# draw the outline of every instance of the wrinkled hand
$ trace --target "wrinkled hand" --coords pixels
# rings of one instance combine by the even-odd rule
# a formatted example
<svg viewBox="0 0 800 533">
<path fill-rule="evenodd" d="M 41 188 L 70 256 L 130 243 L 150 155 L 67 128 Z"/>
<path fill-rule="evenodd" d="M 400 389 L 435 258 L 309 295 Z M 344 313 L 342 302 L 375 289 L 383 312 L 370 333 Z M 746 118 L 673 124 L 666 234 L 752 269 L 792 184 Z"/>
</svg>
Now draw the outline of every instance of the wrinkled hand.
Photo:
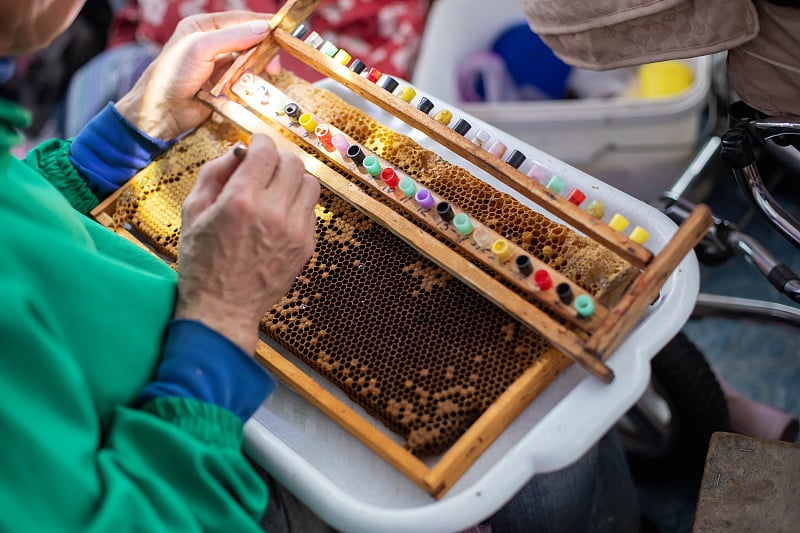
<svg viewBox="0 0 800 533">
<path fill-rule="evenodd" d="M 179 280 L 175 317 L 198 320 L 227 337 L 249 353 L 253 352 L 257 339 L 258 325 L 263 314 L 283 297 L 313 252 L 316 218 L 314 210 L 320 191 L 317 180 L 305 172 L 301 161 L 293 155 L 278 151 L 273 141 L 264 135 L 254 135 L 242 162 L 230 152 L 204 166 L 196 184 L 183 205 L 179 257 Z"/>
<path fill-rule="evenodd" d="M 268 22 L 272 15 L 240 11 L 223 12 L 190 16 L 181 21 L 159 55 L 148 67 L 132 89 L 116 105 L 119 112 L 134 125 L 152 137 L 170 140 L 199 125 L 210 113 L 209 108 L 193 97 L 207 80 L 211 79 L 230 64 L 231 53 L 248 49 L 262 41 L 269 31 Z"/>
</svg>

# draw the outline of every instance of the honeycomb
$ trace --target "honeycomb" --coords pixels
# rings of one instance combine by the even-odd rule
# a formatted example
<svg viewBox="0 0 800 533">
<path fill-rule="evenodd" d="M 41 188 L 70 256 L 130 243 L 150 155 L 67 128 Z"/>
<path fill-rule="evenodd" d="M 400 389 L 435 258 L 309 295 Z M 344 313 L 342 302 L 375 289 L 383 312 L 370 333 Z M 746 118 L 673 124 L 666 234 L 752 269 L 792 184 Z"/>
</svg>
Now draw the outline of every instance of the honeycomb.
<svg viewBox="0 0 800 533">
<path fill-rule="evenodd" d="M 157 161 L 138 173 L 130 183 L 122 190 L 112 215 L 114 226 L 118 228 L 128 223 L 138 230 L 151 246 L 174 262 L 177 257 L 181 222 L 181 208 L 183 201 L 195 183 L 199 169 L 208 161 L 218 157 L 235 144 L 248 138 L 238 127 L 216 115 L 212 116 L 206 123 L 190 135 L 191 141 L 176 143 Z"/>
<path fill-rule="evenodd" d="M 542 364 L 547 371 L 542 379 L 546 383 L 571 363 L 568 358 L 547 344 L 539 334 L 525 327 L 345 201 L 323 188 L 317 209 L 316 250 L 286 296 L 264 315 L 261 326 L 264 333 L 341 389 L 369 413 L 405 439 L 407 449 L 421 457 L 444 453 L 527 368 Z M 319 93 L 304 86 L 304 93 L 339 107 L 328 120 L 416 177 L 460 205 L 469 205 L 506 234 L 535 249 L 553 265 L 595 293 L 610 292 L 624 283 L 630 267 L 598 245 L 500 195 L 434 155 L 390 131 L 382 131 L 370 118 L 327 93 Z M 199 128 L 176 144 L 132 180 L 118 200 L 114 217 L 116 225 L 129 224 L 159 252 L 174 262 L 177 255 L 181 205 L 195 181 L 200 166 L 244 137 L 237 128 L 215 115 Z M 385 142 L 398 143 L 398 147 L 382 146 Z"/>
<path fill-rule="evenodd" d="M 418 456 L 433 455 L 444 452 L 521 373 L 535 363 L 563 368 L 569 361 L 556 350 L 546 350 L 542 338 L 487 302 L 481 296 L 400 241 L 393 234 L 329 191 L 323 191 L 318 211 L 316 252 L 288 294 L 263 317 L 262 325 L 265 332 L 345 391 L 347 395 L 406 439 L 407 447 Z"/>
<path fill-rule="evenodd" d="M 477 179 L 463 169 L 450 163 L 434 152 L 423 148 L 411 139 L 388 128 L 332 93 L 304 82 L 288 71 L 284 71 L 281 75 L 268 79 L 290 98 L 301 104 L 302 108 L 322 121 L 332 124 L 373 152 L 389 161 L 431 190 L 443 197 L 509 240 L 518 244 L 530 254 L 566 276 L 603 301 L 614 300 L 620 288 L 624 289 L 637 272 L 631 265 L 619 256 L 543 215 L 529 209 L 511 195 L 504 193 Z"/>
</svg>

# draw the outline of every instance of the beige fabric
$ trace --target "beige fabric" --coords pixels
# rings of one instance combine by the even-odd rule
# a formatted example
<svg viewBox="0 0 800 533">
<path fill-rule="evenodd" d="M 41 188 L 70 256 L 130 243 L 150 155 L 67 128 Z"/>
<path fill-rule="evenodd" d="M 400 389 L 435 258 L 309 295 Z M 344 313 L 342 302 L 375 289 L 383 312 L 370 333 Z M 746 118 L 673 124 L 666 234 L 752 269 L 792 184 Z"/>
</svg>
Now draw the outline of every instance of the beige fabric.
<svg viewBox="0 0 800 533">
<path fill-rule="evenodd" d="M 584 1 L 555 0 L 551 1 L 530 1 L 524 2 L 524 8 L 531 21 L 531 25 L 538 34 L 560 34 L 581 32 L 610 26 L 668 10 L 679 6 L 685 0 L 590 0 Z"/>
<path fill-rule="evenodd" d="M 671 59 L 694 57 L 728 50 L 728 69 L 733 88 L 747 104 L 768 115 L 800 114 L 800 9 L 779 6 L 760 0 L 521 0 L 532 29 L 565 62 L 577 67 L 600 70 L 631 66 Z"/>
<path fill-rule="evenodd" d="M 739 96 L 750 106 L 768 115 L 800 114 L 800 9 L 780 6 L 760 1 L 757 5 L 759 15 L 761 30 L 757 38 L 728 52 L 728 71 L 732 86 Z"/>
<path fill-rule="evenodd" d="M 616 68 L 670 59 L 700 56 L 734 48 L 754 38 L 759 30 L 757 11 L 751 0 L 521 0 L 531 27 L 562 60 L 576 67 L 600 70 Z"/>
</svg>

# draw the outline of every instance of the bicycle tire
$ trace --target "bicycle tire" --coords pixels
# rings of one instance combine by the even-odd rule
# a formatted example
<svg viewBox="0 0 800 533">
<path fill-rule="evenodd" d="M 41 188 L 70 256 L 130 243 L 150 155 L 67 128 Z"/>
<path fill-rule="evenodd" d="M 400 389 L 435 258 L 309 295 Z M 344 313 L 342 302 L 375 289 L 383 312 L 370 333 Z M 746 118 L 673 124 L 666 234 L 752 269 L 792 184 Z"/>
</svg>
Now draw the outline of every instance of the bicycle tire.
<svg viewBox="0 0 800 533">
<path fill-rule="evenodd" d="M 672 339 L 651 361 L 653 387 L 669 405 L 671 417 L 668 439 L 652 449 L 626 447 L 626 454 L 633 476 L 641 478 L 671 479 L 693 475 L 699 479 L 702 475 L 710 437 L 715 431 L 729 431 L 729 415 L 723 391 L 704 355 L 682 331 Z"/>
</svg>

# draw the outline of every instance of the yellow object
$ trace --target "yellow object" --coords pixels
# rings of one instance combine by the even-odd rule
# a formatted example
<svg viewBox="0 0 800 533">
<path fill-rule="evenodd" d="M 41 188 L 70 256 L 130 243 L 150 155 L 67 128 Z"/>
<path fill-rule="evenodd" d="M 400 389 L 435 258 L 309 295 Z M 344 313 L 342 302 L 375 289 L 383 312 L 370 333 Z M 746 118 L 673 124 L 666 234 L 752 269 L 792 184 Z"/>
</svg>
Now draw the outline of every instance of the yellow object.
<svg viewBox="0 0 800 533">
<path fill-rule="evenodd" d="M 339 49 L 333 57 L 333 60 L 343 65 L 345 65 L 351 61 L 351 55 L 343 49 Z"/>
<path fill-rule="evenodd" d="M 639 95 L 644 98 L 658 98 L 674 96 L 686 90 L 693 84 L 693 71 L 687 64 L 676 60 L 670 60 L 661 62 L 647 64 L 640 66 L 638 70 L 639 86 Z"/>
<path fill-rule="evenodd" d="M 398 97 L 403 100 L 407 102 L 411 102 L 411 100 L 416 96 L 416 92 L 411 86 L 406 86 L 398 93 Z"/>
<path fill-rule="evenodd" d="M 649 234 L 646 230 L 639 226 L 636 226 L 632 231 L 629 237 L 631 240 L 639 244 L 644 244 L 647 240 L 649 238 Z"/>
<path fill-rule="evenodd" d="M 498 239 L 493 243 L 492 247 L 492 251 L 498 258 L 502 262 L 508 261 L 513 256 L 513 250 L 509 243 L 503 239 Z"/>
<path fill-rule="evenodd" d="M 609 226 L 616 231 L 621 232 L 628 226 L 629 222 L 626 218 L 619 214 L 615 214 L 609 222 Z"/>
<path fill-rule="evenodd" d="M 434 116 L 434 120 L 443 124 L 448 125 L 452 119 L 453 115 L 451 111 L 447 110 L 441 110 Z"/>
<path fill-rule="evenodd" d="M 303 113 L 299 118 L 299 122 L 302 127 L 309 133 L 314 133 L 316 128 L 317 124 L 311 115 L 307 113 Z"/>
</svg>

